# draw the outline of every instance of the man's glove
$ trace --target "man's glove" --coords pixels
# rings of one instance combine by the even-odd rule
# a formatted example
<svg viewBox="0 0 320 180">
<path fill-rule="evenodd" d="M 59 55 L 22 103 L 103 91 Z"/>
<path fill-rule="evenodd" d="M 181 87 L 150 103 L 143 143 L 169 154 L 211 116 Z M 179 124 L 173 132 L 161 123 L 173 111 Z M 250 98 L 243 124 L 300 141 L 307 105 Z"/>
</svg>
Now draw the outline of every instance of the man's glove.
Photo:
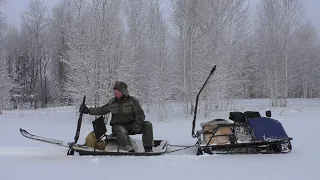
<svg viewBox="0 0 320 180">
<path fill-rule="evenodd" d="M 136 133 L 141 133 L 142 131 L 142 123 L 138 120 L 136 120 L 132 125 L 132 130 Z"/>
<path fill-rule="evenodd" d="M 80 107 L 79 111 L 80 113 L 89 114 L 89 108 L 84 104 L 83 103 Z"/>
</svg>

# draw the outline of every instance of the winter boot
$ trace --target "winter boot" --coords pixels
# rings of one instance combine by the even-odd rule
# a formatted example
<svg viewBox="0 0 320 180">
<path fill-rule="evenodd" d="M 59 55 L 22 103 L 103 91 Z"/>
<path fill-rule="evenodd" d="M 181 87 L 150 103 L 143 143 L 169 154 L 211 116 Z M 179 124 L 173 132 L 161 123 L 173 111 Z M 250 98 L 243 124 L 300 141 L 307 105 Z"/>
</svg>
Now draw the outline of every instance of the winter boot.
<svg viewBox="0 0 320 180">
<path fill-rule="evenodd" d="M 153 152 L 152 147 L 153 146 L 145 146 L 144 148 L 146 153 L 148 153 Z"/>
</svg>

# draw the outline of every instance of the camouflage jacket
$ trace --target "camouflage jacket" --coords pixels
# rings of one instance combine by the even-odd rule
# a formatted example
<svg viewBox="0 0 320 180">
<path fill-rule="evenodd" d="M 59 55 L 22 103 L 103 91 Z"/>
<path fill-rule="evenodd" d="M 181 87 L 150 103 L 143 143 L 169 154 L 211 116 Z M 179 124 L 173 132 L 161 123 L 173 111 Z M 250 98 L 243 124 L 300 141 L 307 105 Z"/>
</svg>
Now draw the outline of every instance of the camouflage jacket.
<svg viewBox="0 0 320 180">
<path fill-rule="evenodd" d="M 145 116 L 144 112 L 139 103 L 134 97 L 130 96 L 125 96 L 124 98 L 120 99 L 112 98 L 107 104 L 100 107 L 94 108 L 89 108 L 89 114 L 92 115 L 104 115 L 110 113 L 112 114 L 112 116 L 110 124 L 111 126 L 118 125 L 126 125 L 131 124 L 137 121 L 141 122 L 145 120 Z"/>
</svg>

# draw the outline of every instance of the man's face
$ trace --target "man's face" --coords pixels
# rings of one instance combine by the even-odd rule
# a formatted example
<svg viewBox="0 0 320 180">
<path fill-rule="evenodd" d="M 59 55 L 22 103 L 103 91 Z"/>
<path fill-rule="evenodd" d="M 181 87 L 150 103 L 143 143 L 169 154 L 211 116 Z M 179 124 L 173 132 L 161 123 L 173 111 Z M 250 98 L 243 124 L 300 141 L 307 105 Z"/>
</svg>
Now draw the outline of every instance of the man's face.
<svg viewBox="0 0 320 180">
<path fill-rule="evenodd" d="M 115 89 L 114 91 L 114 95 L 117 99 L 121 99 L 123 95 L 118 89 Z"/>
</svg>

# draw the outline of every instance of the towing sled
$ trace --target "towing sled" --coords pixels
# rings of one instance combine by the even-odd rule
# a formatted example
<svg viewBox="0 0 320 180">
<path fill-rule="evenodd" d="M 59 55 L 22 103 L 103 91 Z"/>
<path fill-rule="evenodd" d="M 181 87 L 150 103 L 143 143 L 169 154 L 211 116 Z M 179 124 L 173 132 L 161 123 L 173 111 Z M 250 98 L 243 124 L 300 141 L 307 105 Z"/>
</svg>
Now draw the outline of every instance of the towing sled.
<svg viewBox="0 0 320 180">
<path fill-rule="evenodd" d="M 119 150 L 118 146 L 114 138 L 113 138 L 108 139 L 115 142 L 109 144 L 106 148 L 106 150 L 101 150 L 86 146 L 87 145 L 76 144 L 73 142 L 66 142 L 59 140 L 44 137 L 32 134 L 25 130 L 24 129 L 20 129 L 20 133 L 25 137 L 30 139 L 47 143 L 55 145 L 72 149 L 80 155 L 97 155 L 104 156 L 102 155 L 120 156 L 124 156 L 128 155 L 135 156 L 155 156 L 165 154 L 168 146 L 168 145 L 167 141 L 161 140 L 156 140 L 154 141 L 154 145 L 153 152 L 147 153 L 143 152 L 142 143 L 140 140 L 136 140 L 132 139 L 130 140 L 134 141 L 134 147 L 136 151 L 135 153 L 124 152 L 124 151 Z"/>
<path fill-rule="evenodd" d="M 25 137 L 34 140 L 69 148 L 67 155 L 74 155 L 75 152 L 79 153 L 80 156 L 87 155 L 91 155 L 96 156 L 94 155 L 105 156 L 107 155 L 112 156 L 128 156 L 126 155 L 135 156 L 154 156 L 161 155 L 167 153 L 167 149 L 169 145 L 167 141 L 163 140 L 154 140 L 153 152 L 147 152 L 149 153 L 144 152 L 143 144 L 141 140 L 138 140 L 131 138 L 130 139 L 134 148 L 135 152 L 130 152 L 121 150 L 119 145 L 116 139 L 113 135 L 107 135 L 107 130 L 105 125 L 103 116 L 101 116 L 92 122 L 93 127 L 94 131 L 88 135 L 86 139 L 90 136 L 90 143 L 81 144 L 77 144 L 79 138 L 81 126 L 82 122 L 83 112 L 80 112 L 77 125 L 76 133 L 74 138 L 74 142 L 66 142 L 54 139 L 44 137 L 36 135 L 34 135 L 23 129 L 20 129 L 20 133 Z M 85 105 L 86 96 L 83 97 L 82 105 Z"/>
<path fill-rule="evenodd" d="M 244 153 L 248 154 L 263 153 L 289 153 L 292 149 L 291 140 L 293 139 L 288 136 L 280 122 L 274 119 L 271 119 L 271 111 L 266 112 L 266 117 L 261 117 L 260 112 L 248 111 L 243 113 L 241 112 L 230 112 L 229 120 L 221 119 L 217 119 L 201 124 L 202 129 L 195 132 L 195 128 L 198 102 L 200 94 L 208 82 L 208 81 L 216 69 L 216 65 L 211 71 L 210 74 L 197 95 L 193 121 L 192 126 L 192 136 L 197 139 L 196 145 L 197 149 L 197 155 L 208 154 L 233 154 Z"/>
<path fill-rule="evenodd" d="M 167 149 L 169 145 L 166 140 L 154 140 L 153 147 L 153 152 L 145 152 L 144 149 L 143 144 L 141 140 L 134 139 L 130 137 L 130 141 L 131 141 L 134 148 L 135 152 L 130 152 L 121 150 L 117 140 L 112 134 L 107 135 L 107 130 L 105 125 L 103 116 L 101 116 L 92 122 L 93 127 L 94 131 L 89 134 L 86 139 L 86 141 L 88 137 L 94 137 L 94 139 L 90 139 L 89 143 L 81 144 L 77 144 L 79 138 L 82 121 L 83 114 L 81 111 L 78 120 L 77 127 L 75 135 L 73 142 L 66 142 L 54 139 L 44 137 L 36 135 L 34 135 L 23 129 L 20 129 L 20 133 L 25 137 L 34 140 L 69 148 L 67 155 L 74 155 L 75 152 L 79 153 L 79 155 L 84 156 L 84 155 L 103 156 L 156 156 L 177 151 L 177 150 L 172 151 L 168 153 Z M 85 105 L 86 95 L 83 98 L 82 104 Z M 134 134 L 128 134 L 131 135 L 136 135 Z"/>
</svg>

